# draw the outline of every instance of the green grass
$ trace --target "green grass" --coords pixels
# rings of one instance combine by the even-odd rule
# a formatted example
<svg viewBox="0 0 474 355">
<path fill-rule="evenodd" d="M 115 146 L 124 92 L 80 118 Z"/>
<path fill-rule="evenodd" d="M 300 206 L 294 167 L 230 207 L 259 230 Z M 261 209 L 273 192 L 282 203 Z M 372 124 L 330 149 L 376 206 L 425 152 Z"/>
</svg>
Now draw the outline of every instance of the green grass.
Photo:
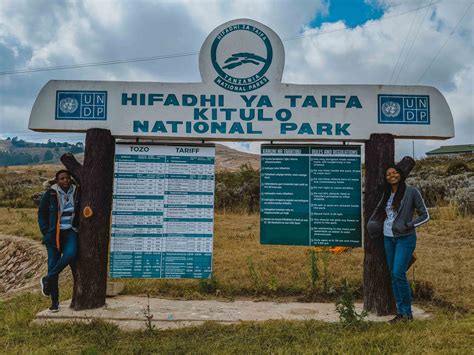
<svg viewBox="0 0 474 355">
<path fill-rule="evenodd" d="M 47 306 L 47 300 L 37 293 L 23 295 L 8 301 L 0 303 L 0 346 L 3 353 L 84 353 L 88 354 L 103 353 L 287 353 L 347 353 L 356 354 L 379 353 L 449 353 L 468 354 L 474 347 L 474 318 L 472 314 L 464 316 L 438 310 L 432 320 L 393 325 L 371 323 L 364 327 L 344 327 L 339 324 L 331 324 L 315 321 L 284 321 L 250 322 L 234 325 L 221 325 L 210 322 L 201 326 L 175 330 L 126 332 L 119 330 L 116 326 L 101 322 L 94 322 L 90 324 L 72 323 L 65 324 L 31 325 L 30 323 L 36 313 Z"/>
<path fill-rule="evenodd" d="M 474 306 L 474 244 L 474 220 L 460 217 L 443 219 L 446 215 L 423 226 L 419 231 L 415 276 L 410 270 L 409 277 L 416 280 L 415 302 L 434 313 L 433 319 L 392 326 L 385 324 L 369 324 L 364 327 L 346 328 L 339 324 L 330 324 L 314 321 L 273 321 L 225 326 L 213 323 L 187 329 L 147 332 L 124 332 L 112 325 L 101 322 L 89 324 L 70 323 L 39 326 L 30 324 L 36 313 L 48 307 L 48 300 L 37 292 L 21 295 L 7 301 L 0 301 L 0 350 L 6 353 L 260 353 L 441 353 L 471 353 L 474 346 L 474 314 L 459 314 L 450 305 L 454 304 L 472 310 Z M 328 262 L 328 292 L 324 293 L 322 280 L 318 279 L 315 290 L 311 290 L 310 259 L 306 247 L 263 246 L 259 244 L 258 215 L 217 214 L 214 245 L 214 279 L 202 281 L 194 280 L 149 280 L 145 279 L 123 280 L 127 294 L 173 297 L 188 299 L 238 298 L 287 300 L 291 299 L 335 301 L 340 290 L 341 280 L 346 277 L 360 293 L 363 258 L 361 247 L 343 255 L 330 255 Z M 39 240 L 35 209 L 0 208 L 0 233 L 18 235 Z M 72 285 L 71 280 L 63 280 L 61 286 L 62 300 L 70 298 Z"/>
<path fill-rule="evenodd" d="M 21 208 L 28 207 L 36 207 L 32 197 L 33 194 L 43 191 L 42 182 L 55 176 L 51 167 L 44 165 L 39 166 L 14 166 L 8 167 L 6 166 L 0 167 L 0 206 L 5 207 L 17 207 Z"/>
<path fill-rule="evenodd" d="M 370 324 L 360 327 L 345 327 L 340 324 L 329 324 L 316 321 L 272 321 L 256 323 L 250 322 L 227 326 L 211 323 L 186 329 L 148 332 L 125 332 L 112 325 L 103 322 L 36 325 L 31 324 L 35 314 L 49 306 L 49 300 L 41 296 L 39 292 L 22 294 L 7 301 L 0 301 L 0 353 L 66 353 L 207 353 L 348 353 L 355 354 L 378 353 L 471 353 L 474 346 L 474 315 L 470 313 L 459 314 L 453 304 L 472 311 L 474 307 L 474 219 L 461 217 L 452 205 L 433 211 L 434 220 L 419 229 L 417 250 L 418 260 L 409 274 L 411 280 L 415 280 L 415 302 L 434 314 L 430 320 L 390 326 L 386 324 Z M 124 280 L 126 294 L 161 296 L 189 299 L 232 299 L 242 297 L 255 300 L 272 299 L 283 301 L 290 299 L 335 301 L 339 293 L 342 280 L 346 277 L 360 296 L 364 251 L 360 248 L 342 255 L 330 255 L 328 260 L 327 291 L 323 290 L 323 280 L 318 279 L 312 290 L 308 249 L 303 247 L 265 246 L 259 244 L 259 215 L 216 214 L 213 267 L 215 278 L 211 280 L 152 280 L 144 279 Z M 34 167 L 4 167 L 0 169 L 0 206 L 32 207 L 31 194 L 41 190 L 42 181 L 53 176 L 59 166 L 45 165 Z M 25 237 L 40 241 L 41 237 L 37 224 L 36 208 L 0 208 L 0 233 Z M 444 177 L 451 160 L 438 158 L 419 161 L 413 174 Z M 61 284 L 62 300 L 71 298 L 72 280 L 65 279 Z M 472 159 L 466 162 L 472 171 L 474 163 Z"/>
<path fill-rule="evenodd" d="M 129 294 L 174 297 L 187 299 L 253 297 L 279 299 L 329 300 L 334 301 L 339 293 L 344 278 L 348 279 L 358 296 L 361 290 L 363 263 L 363 248 L 357 248 L 346 254 L 328 256 L 326 288 L 323 279 L 322 258 L 318 257 L 321 277 L 317 282 L 314 290 L 311 286 L 311 266 L 307 248 L 300 247 L 259 245 L 259 215 L 216 214 L 213 265 L 215 279 L 211 281 L 185 280 L 125 279 L 125 293 Z M 457 218 L 432 220 L 418 230 L 417 252 L 418 258 L 414 270 L 410 269 L 408 275 L 411 280 L 415 282 L 415 301 L 436 300 L 474 310 L 474 218 Z M 36 220 L 36 209 L 24 209 L 0 208 L 0 233 L 23 236 L 37 240 L 41 240 Z"/>
<path fill-rule="evenodd" d="M 37 221 L 37 208 L 20 208 L 0 207 L 0 233 L 9 235 L 25 237 L 40 241 L 41 239 L 41 235 Z"/>
<path fill-rule="evenodd" d="M 453 220 L 439 220 L 431 222 L 419 230 L 418 259 L 416 266 L 417 295 L 432 294 L 437 298 L 416 302 L 435 314 L 430 320 L 392 326 L 385 324 L 369 324 L 364 327 L 347 327 L 315 321 L 287 321 L 249 322 L 233 325 L 222 325 L 210 322 L 202 326 L 176 330 L 123 332 L 113 325 L 102 322 L 36 325 L 30 324 L 36 313 L 48 307 L 48 300 L 37 292 L 24 294 L 0 303 L 0 350 L 5 353 L 82 353 L 86 354 L 107 353 L 324 353 L 450 353 L 467 354 L 474 348 L 474 317 L 473 313 L 461 314 L 453 310 L 452 303 L 471 310 L 474 303 L 473 291 L 473 219 L 457 218 Z M 124 280 L 127 294 L 163 296 L 193 299 L 208 298 L 224 298 L 231 299 L 243 296 L 256 300 L 266 298 L 285 300 L 289 298 L 335 301 L 341 277 L 348 278 L 355 287 L 361 287 L 363 251 L 359 248 L 347 254 L 329 256 L 329 293 L 323 294 L 321 281 L 317 284 L 315 293 L 309 293 L 311 282 L 309 256 L 305 247 L 261 246 L 258 240 L 258 215 L 217 214 L 214 248 L 214 261 L 215 279 L 203 281 L 191 280 L 150 280 L 144 279 Z M 38 240 L 40 235 L 36 225 L 36 209 L 0 209 L 0 233 L 18 235 Z M 62 299 L 71 298 L 72 280 L 64 280 L 61 285 Z"/>
</svg>

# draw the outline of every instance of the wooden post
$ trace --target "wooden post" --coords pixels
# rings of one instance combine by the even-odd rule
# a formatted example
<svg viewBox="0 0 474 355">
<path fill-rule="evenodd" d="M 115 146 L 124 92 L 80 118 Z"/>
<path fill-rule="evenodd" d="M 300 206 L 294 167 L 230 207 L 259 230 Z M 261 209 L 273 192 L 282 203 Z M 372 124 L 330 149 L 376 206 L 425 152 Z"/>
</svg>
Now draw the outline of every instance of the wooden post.
<svg viewBox="0 0 474 355">
<path fill-rule="evenodd" d="M 108 130 L 100 129 L 88 129 L 86 136 L 85 153 L 83 166 L 79 164 L 72 154 L 66 154 L 61 157 L 61 161 L 71 173 L 73 177 L 80 181 L 81 189 L 81 211 L 79 233 L 79 248 L 76 266 L 73 272 L 74 286 L 71 308 L 78 310 L 98 308 L 105 305 L 106 295 L 108 250 L 110 231 L 110 221 L 113 186 L 113 167 L 115 147 L 114 139 Z"/>
<path fill-rule="evenodd" d="M 390 274 L 387 265 L 383 242 L 383 238 L 372 240 L 368 237 L 366 226 L 368 220 L 375 208 L 381 197 L 385 178 L 385 172 L 389 165 L 394 164 L 394 139 L 392 135 L 388 134 L 372 134 L 369 141 L 365 142 L 365 184 L 364 207 L 364 226 L 365 230 L 364 247 L 363 295 L 365 310 L 381 315 L 395 314 L 396 310 L 394 299 L 392 291 Z"/>
</svg>

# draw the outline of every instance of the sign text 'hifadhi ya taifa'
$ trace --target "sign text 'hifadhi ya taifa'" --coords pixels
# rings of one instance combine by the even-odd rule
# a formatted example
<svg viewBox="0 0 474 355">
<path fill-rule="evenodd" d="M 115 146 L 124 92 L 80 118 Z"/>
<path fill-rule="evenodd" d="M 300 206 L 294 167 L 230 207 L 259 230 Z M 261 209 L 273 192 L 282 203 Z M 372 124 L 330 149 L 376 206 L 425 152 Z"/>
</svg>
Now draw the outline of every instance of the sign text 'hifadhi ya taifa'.
<svg viewBox="0 0 474 355">
<path fill-rule="evenodd" d="M 399 138 L 429 138 L 446 139 L 454 136 L 453 119 L 445 98 L 434 87 L 418 86 L 349 85 L 302 85 L 281 83 L 284 64 L 284 50 L 282 42 L 275 32 L 261 23 L 247 19 L 237 19 L 219 26 L 207 37 L 200 51 L 199 61 L 202 83 L 169 83 L 102 81 L 50 81 L 43 87 L 32 109 L 28 128 L 37 131 L 65 131 L 84 132 L 91 128 L 109 129 L 113 136 L 125 138 L 149 138 L 199 140 L 318 140 L 357 141 L 368 140 L 371 133 L 387 133 Z"/>
</svg>

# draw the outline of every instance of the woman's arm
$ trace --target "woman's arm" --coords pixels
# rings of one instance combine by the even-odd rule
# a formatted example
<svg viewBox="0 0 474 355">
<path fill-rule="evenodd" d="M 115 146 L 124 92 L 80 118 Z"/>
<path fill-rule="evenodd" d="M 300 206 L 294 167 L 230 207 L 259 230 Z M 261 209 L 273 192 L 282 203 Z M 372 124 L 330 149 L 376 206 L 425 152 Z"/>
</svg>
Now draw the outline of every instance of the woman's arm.
<svg viewBox="0 0 474 355">
<path fill-rule="evenodd" d="M 407 226 L 411 228 L 412 227 L 417 227 L 429 221 L 430 217 L 427 209 L 423 199 L 420 192 L 416 189 L 414 189 L 414 204 L 417 212 L 419 216 L 415 219 L 412 221 L 407 222 Z"/>
</svg>

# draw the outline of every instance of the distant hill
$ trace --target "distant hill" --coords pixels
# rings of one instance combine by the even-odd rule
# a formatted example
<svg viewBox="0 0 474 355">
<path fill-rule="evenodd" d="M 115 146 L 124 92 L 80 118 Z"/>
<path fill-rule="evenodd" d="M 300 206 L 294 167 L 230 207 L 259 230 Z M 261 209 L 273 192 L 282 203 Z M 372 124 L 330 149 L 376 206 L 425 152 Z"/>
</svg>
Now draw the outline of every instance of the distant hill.
<svg viewBox="0 0 474 355">
<path fill-rule="evenodd" d="M 220 144 L 216 144 L 216 171 L 228 170 L 229 171 L 234 171 L 238 170 L 241 165 L 246 164 L 250 165 L 253 169 L 260 169 L 260 156 L 256 154 L 247 153 L 236 150 Z"/>
<path fill-rule="evenodd" d="M 16 166 L 21 170 L 20 166 L 41 165 L 47 164 L 60 166 L 60 157 L 67 152 L 73 153 L 79 161 L 83 161 L 83 143 L 73 144 L 58 142 L 36 143 L 19 140 L 14 137 L 13 139 L 4 140 L 0 140 L 0 166 Z M 220 144 L 216 144 L 216 170 L 219 171 L 225 170 L 230 171 L 237 171 L 242 164 L 247 164 L 255 169 L 259 169 L 260 163 L 260 156 L 256 154 L 252 154 L 239 151 Z"/>
<path fill-rule="evenodd" d="M 84 150 L 83 144 L 81 143 L 72 144 L 67 142 L 54 142 L 50 140 L 46 143 L 37 143 L 25 141 L 16 137 L 12 137 L 4 140 L 0 140 L 0 166 L 11 166 L 26 165 L 50 163 L 54 163 L 59 161 L 59 157 L 65 153 L 69 152 L 75 154 L 81 154 Z"/>
</svg>

